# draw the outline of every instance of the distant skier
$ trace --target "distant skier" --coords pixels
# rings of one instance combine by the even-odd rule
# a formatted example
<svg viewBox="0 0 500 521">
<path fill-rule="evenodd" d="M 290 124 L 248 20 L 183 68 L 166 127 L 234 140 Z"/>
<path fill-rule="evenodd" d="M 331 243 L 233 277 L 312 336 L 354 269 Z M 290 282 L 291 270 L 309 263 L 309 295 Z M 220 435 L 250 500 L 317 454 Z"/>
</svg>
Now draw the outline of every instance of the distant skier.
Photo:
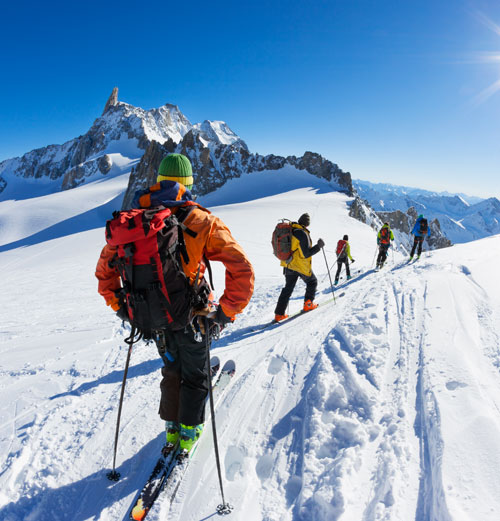
<svg viewBox="0 0 500 521">
<path fill-rule="evenodd" d="M 377 242 L 379 249 L 376 265 L 376 269 L 382 268 L 386 260 L 389 247 L 391 243 L 394 239 L 394 235 L 390 227 L 388 222 L 385 222 L 382 227 L 379 231 L 377 237 Z"/>
<path fill-rule="evenodd" d="M 410 256 L 410 260 L 413 260 L 414 255 L 418 244 L 417 258 L 420 258 L 422 251 L 422 246 L 426 235 L 430 238 L 430 230 L 427 219 L 421 214 L 420 214 L 417 219 L 411 233 L 414 235 L 414 241 L 411 252 Z"/>
<path fill-rule="evenodd" d="M 208 370 L 205 341 L 211 341 L 210 334 L 203 326 L 207 314 L 213 315 L 210 320 L 221 326 L 228 324 L 248 303 L 253 292 L 254 276 L 252 267 L 244 252 L 221 220 L 193 201 L 190 190 L 193 183 L 192 167 L 188 158 L 181 154 L 169 154 L 160 164 L 156 184 L 135 194 L 133 208 L 149 210 L 142 214 L 143 227 L 130 227 L 139 238 L 143 232 L 149 238 L 154 227 L 143 220 L 168 207 L 184 227 L 183 240 L 177 242 L 180 248 L 177 256 L 170 246 L 166 252 L 166 242 L 160 241 L 172 233 L 163 234 L 144 252 L 146 239 L 136 242 L 129 254 L 125 266 L 131 266 L 130 273 L 126 271 L 126 281 L 119 270 L 121 246 L 105 245 L 96 268 L 96 276 L 99 280 L 98 290 L 121 320 L 139 321 L 139 315 L 144 323 L 159 324 L 158 317 L 166 315 L 169 323 L 159 329 L 153 326 L 151 330 L 142 331 L 146 338 L 154 338 L 163 361 L 159 415 L 166 423 L 167 446 L 173 447 L 179 441 L 180 450 L 188 454 L 203 429 L 206 398 L 208 391 Z M 208 259 L 224 263 L 226 286 L 216 309 L 212 312 L 209 287 L 204 277 Z M 174 313 L 182 303 L 187 324 L 179 324 L 172 318 L 180 316 Z M 178 289 L 169 298 L 161 292 L 167 284 Z M 159 278 L 158 282 L 149 283 L 145 276 L 150 273 Z M 141 259 L 151 259 L 150 264 L 136 265 L 140 255 Z M 108 220 L 109 234 L 111 238 L 111 226 Z"/>
<path fill-rule="evenodd" d="M 293 228 L 291 249 L 293 252 L 292 259 L 288 262 L 282 260 L 281 264 L 284 268 L 285 286 L 282 290 L 275 309 L 275 321 L 279 322 L 289 317 L 285 313 L 289 300 L 299 277 L 306 283 L 306 289 L 303 310 L 306 312 L 315 309 L 318 305 L 313 302 L 315 297 L 317 285 L 317 279 L 312 270 L 312 256 L 319 252 L 325 243 L 322 239 L 318 240 L 316 245 L 312 246 L 312 243 L 309 230 L 307 229 L 310 224 L 310 215 L 306 213 L 299 218 L 297 223 L 291 223 Z"/>
<path fill-rule="evenodd" d="M 355 262 L 351 255 L 350 250 L 350 246 L 348 240 L 348 235 L 344 235 L 342 239 L 338 241 L 337 246 L 336 252 L 337 258 L 337 271 L 335 277 L 334 284 L 337 286 L 343 263 L 345 264 L 346 274 L 347 281 L 351 279 L 349 264 L 349 259 L 351 262 Z"/>
</svg>

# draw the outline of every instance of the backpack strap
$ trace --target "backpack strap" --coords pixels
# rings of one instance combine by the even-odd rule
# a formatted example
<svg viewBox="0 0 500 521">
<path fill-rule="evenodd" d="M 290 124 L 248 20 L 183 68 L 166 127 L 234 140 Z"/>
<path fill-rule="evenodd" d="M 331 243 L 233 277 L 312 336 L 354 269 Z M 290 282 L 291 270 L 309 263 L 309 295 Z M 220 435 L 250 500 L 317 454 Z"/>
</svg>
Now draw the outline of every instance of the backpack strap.
<svg viewBox="0 0 500 521">
<path fill-rule="evenodd" d="M 213 277 L 212 270 L 210 262 L 204 254 L 203 258 L 206 265 L 209 276 L 209 280 L 211 289 L 213 290 L 215 289 L 213 281 Z"/>
<path fill-rule="evenodd" d="M 183 232 L 188 234 L 191 238 L 196 238 L 198 234 L 186 226 L 183 221 L 186 219 L 195 208 L 200 207 L 197 205 L 190 205 L 178 207 L 176 214 L 175 214 L 179 222 L 179 224 Z M 209 277 L 209 281 L 211 289 L 214 290 L 213 275 L 211 265 L 208 259 L 204 253 L 203 260 L 207 269 Z M 195 288 L 196 290 L 199 283 L 199 276 L 201 264 L 197 272 L 195 283 Z M 190 261 L 189 260 L 185 260 L 186 264 Z M 186 257 L 187 255 L 187 249 L 186 251 Z"/>
<path fill-rule="evenodd" d="M 184 223 L 184 221 L 196 207 L 195 205 L 190 205 L 188 206 L 183 206 L 179 207 L 175 214 L 176 217 L 183 231 L 193 238 L 196 238 L 198 234 L 192 230 L 187 227 Z"/>
</svg>

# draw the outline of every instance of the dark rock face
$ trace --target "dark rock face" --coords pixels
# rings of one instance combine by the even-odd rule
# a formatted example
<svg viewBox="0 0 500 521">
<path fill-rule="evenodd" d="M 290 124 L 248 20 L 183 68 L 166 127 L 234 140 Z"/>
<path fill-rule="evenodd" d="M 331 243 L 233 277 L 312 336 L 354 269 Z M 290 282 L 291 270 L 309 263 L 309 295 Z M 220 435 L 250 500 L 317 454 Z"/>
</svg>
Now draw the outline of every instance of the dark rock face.
<svg viewBox="0 0 500 521">
<path fill-rule="evenodd" d="M 184 154 L 190 159 L 195 177 L 195 194 L 204 195 L 213 191 L 224 185 L 227 180 L 239 177 L 243 174 L 257 171 L 282 169 L 285 165 L 290 165 L 333 183 L 337 189 L 351 195 L 353 191 L 350 173 L 344 172 L 335 164 L 312 152 L 307 152 L 301 157 L 290 156 L 286 157 L 271 155 L 265 156 L 249 153 L 245 143 L 240 140 L 228 145 L 222 144 L 210 147 L 206 146 L 199 132 L 191 129 L 177 146 L 171 139 L 163 144 L 152 141 L 137 167 L 132 170 L 123 203 L 123 209 L 129 208 L 136 190 L 143 189 L 156 182 L 156 172 L 163 157 L 169 153 L 175 152 Z"/>
<path fill-rule="evenodd" d="M 382 222 L 375 212 L 367 202 L 362 200 L 357 194 L 355 198 L 351 203 L 349 211 L 349 216 L 354 218 L 361 222 L 367 224 L 373 228 L 373 229 L 378 230 L 382 226 Z"/>
<path fill-rule="evenodd" d="M 110 96 L 108 99 L 102 114 L 103 115 L 107 112 L 110 107 L 115 106 L 117 105 L 118 101 L 118 87 L 114 87 Z"/>
</svg>

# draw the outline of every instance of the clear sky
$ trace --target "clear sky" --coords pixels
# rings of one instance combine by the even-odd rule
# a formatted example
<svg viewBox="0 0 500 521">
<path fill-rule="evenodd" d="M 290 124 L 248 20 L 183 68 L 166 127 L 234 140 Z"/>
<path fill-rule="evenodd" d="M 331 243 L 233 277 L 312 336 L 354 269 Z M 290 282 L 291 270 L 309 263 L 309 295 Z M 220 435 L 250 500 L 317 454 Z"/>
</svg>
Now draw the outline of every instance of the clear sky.
<svg viewBox="0 0 500 521">
<path fill-rule="evenodd" d="M 436 0 L 216 1 L 27 2 L 21 0 L 3 4 L 0 37 L 0 160 L 20 155 L 32 149 L 69 140 L 86 132 L 101 111 L 114 85 L 119 87 L 119 100 L 148 109 L 167 103 L 176 104 L 192 123 L 206 119 L 223 120 L 248 143 L 251 152 L 301 155 L 307 150 L 318 152 L 357 178 L 437 190 L 462 191 L 471 195 L 500 197 L 500 90 L 500 0 Z"/>
</svg>

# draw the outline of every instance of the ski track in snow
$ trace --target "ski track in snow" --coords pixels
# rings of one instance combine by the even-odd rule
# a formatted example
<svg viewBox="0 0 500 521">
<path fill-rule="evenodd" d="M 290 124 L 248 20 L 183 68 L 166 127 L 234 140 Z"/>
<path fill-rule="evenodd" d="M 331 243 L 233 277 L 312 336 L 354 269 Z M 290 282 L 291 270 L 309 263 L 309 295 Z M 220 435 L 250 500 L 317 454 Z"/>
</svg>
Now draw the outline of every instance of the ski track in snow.
<svg viewBox="0 0 500 521">
<path fill-rule="evenodd" d="M 262 272 L 260 244 L 252 236 L 245 249 L 256 248 L 257 287 L 248 309 L 212 348 L 222 361 L 235 359 L 237 371 L 216 412 L 226 499 L 236 507 L 228 520 L 299 521 L 497 520 L 500 503 L 500 361 L 498 324 L 500 306 L 466 244 L 459 260 L 444 250 L 424 255 L 418 263 L 391 262 L 377 274 L 370 270 L 374 244 L 356 256 L 362 274 L 335 290 L 338 299 L 280 326 L 258 330 L 269 320 L 283 282 L 279 271 Z M 85 280 L 84 289 L 76 290 L 77 305 L 49 307 L 35 304 L 30 316 L 32 328 L 24 327 L 25 303 L 10 297 L 1 335 L 0 395 L 3 401 L 0 420 L 0 519 L 7 521 L 44 521 L 125 520 L 164 440 L 162 421 L 157 416 L 161 364 L 153 345 L 135 345 L 125 393 L 117 459 L 121 480 L 115 484 L 104 478 L 111 465 L 118 400 L 127 348 L 123 340 L 127 333 L 93 293 L 88 297 L 86 289 L 96 290 L 93 275 L 103 232 L 89 231 L 28 248 L 39 264 L 37 273 L 41 280 L 35 291 L 43 302 L 57 281 Z M 147 519 L 197 521 L 212 519 L 220 499 L 209 424 L 172 506 L 159 500 Z M 34 276 L 29 263 L 19 266 L 12 251 L 0 255 L 1 267 L 13 275 L 5 281 L 6 294 L 25 293 Z M 328 300 L 330 288 L 325 270 L 318 269 L 318 301 Z M 313 221 L 325 211 L 319 194 L 308 194 Z M 299 282 L 290 302 L 291 312 L 302 305 L 303 285 Z M 57 274 L 49 261 L 63 244 L 65 251 Z M 354 221 L 351 235 L 364 226 Z M 238 232 L 237 220 L 229 225 Z"/>
</svg>

